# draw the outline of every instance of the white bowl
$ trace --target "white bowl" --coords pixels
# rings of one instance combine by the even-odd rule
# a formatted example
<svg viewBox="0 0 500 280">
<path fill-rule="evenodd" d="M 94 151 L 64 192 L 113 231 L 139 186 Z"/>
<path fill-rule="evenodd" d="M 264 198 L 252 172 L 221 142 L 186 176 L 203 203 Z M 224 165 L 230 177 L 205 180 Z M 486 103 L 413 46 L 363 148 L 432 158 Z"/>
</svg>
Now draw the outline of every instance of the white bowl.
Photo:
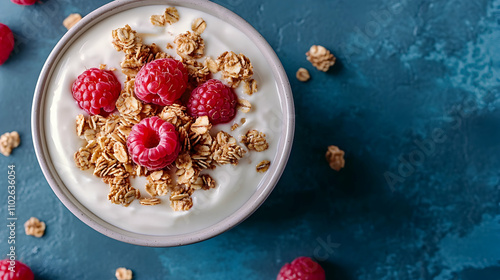
<svg viewBox="0 0 500 280">
<path fill-rule="evenodd" d="M 294 126 L 294 110 L 292 94 L 287 77 L 282 65 L 273 50 L 261 35 L 250 25 L 237 15 L 223 7 L 205 0 L 146 0 L 142 1 L 128 0 L 117 0 L 99 8 L 85 17 L 66 34 L 62 38 L 52 51 L 41 72 L 35 92 L 32 110 L 32 126 L 33 140 L 37 157 L 42 170 L 49 184 L 57 196 L 68 209 L 81 220 L 92 228 L 105 235 L 118 240 L 138 245 L 159 247 L 183 245 L 198 242 L 215 236 L 226 231 L 246 219 L 265 201 L 276 185 L 283 172 L 290 154 L 293 140 Z M 47 141 L 46 129 L 44 119 L 47 113 L 45 103 L 49 95 L 48 86 L 56 66 L 66 51 L 77 38 L 100 21 L 120 12 L 134 8 L 149 5 L 168 5 L 192 8 L 214 16 L 235 27 L 247 36 L 257 47 L 269 65 L 275 80 L 283 117 L 281 121 L 281 135 L 273 140 L 278 142 L 278 150 L 273 159 L 272 164 L 256 190 L 240 208 L 220 221 L 200 230 L 178 235 L 152 235 L 136 233 L 122 229 L 107 222 L 89 210 L 79 202 L 64 183 L 54 165 L 49 152 Z"/>
</svg>

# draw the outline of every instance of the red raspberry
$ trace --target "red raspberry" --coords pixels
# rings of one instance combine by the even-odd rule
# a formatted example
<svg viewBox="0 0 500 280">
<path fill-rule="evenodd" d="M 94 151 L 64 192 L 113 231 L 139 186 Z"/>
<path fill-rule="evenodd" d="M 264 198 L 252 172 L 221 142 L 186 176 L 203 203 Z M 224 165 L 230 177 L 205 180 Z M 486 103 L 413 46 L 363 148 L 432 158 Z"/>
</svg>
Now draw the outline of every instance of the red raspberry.
<svg viewBox="0 0 500 280">
<path fill-rule="evenodd" d="M 32 5 L 36 3 L 38 1 L 36 0 L 11 0 L 11 2 L 12 2 L 19 5 Z"/>
<path fill-rule="evenodd" d="M 215 79 L 211 79 L 193 90 L 187 104 L 188 113 L 193 117 L 208 116 L 212 124 L 226 123 L 232 120 L 236 113 L 237 97 L 231 88 L 225 85 L 220 81 Z"/>
<path fill-rule="evenodd" d="M 290 264 L 285 264 L 281 269 L 277 277 L 277 280 L 325 280 L 325 273 L 322 267 L 317 263 L 308 257 L 298 257 Z"/>
<path fill-rule="evenodd" d="M 11 263 L 9 259 L 5 259 L 0 261 L 0 280 L 32 280 L 34 279 L 34 275 L 30 268 L 28 266 L 21 262 L 16 260 L 13 267 L 14 271 L 15 272 L 9 271 L 9 267 Z"/>
<path fill-rule="evenodd" d="M 187 87 L 188 75 L 187 71 L 181 62 L 170 58 L 166 58 L 164 59 L 158 59 L 151 62 L 142 67 L 138 73 L 135 80 L 135 93 L 138 98 L 148 103 L 153 103 L 162 106 L 171 105 L 175 101 L 181 97 Z"/>
<path fill-rule="evenodd" d="M 8 58 L 14 48 L 14 38 L 13 34 L 11 30 L 8 26 L 1 23 L 0 24 L 0 65 L 2 65 Z"/>
<path fill-rule="evenodd" d="M 72 89 L 72 93 L 79 106 L 88 113 L 92 115 L 106 115 L 109 113 L 114 111 L 116 107 L 115 103 L 119 96 L 121 90 L 121 86 L 113 72 L 106 70 L 102 70 L 95 68 L 91 68 L 82 73 L 73 84 Z"/>
<path fill-rule="evenodd" d="M 137 164 L 145 167 L 152 171 L 161 169 L 172 163 L 178 156 L 180 149 L 180 142 L 177 131 L 175 129 L 174 125 L 157 117 L 152 117 L 144 119 L 133 127 L 131 132 L 129 135 L 127 142 L 128 151 L 131 156 L 133 161 Z"/>
</svg>

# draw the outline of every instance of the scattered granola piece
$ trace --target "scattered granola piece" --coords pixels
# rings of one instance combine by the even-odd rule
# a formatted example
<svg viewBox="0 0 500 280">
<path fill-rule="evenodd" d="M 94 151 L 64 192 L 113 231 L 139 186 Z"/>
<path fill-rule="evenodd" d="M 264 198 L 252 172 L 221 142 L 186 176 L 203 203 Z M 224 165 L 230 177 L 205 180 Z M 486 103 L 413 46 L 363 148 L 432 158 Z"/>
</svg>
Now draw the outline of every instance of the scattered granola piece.
<svg viewBox="0 0 500 280">
<path fill-rule="evenodd" d="M 205 64 L 199 62 L 193 59 L 182 59 L 182 61 L 185 67 L 188 71 L 189 81 L 189 85 L 193 87 L 194 88 L 206 82 L 210 77 L 210 72 L 208 68 Z"/>
<path fill-rule="evenodd" d="M 332 169 L 338 171 L 345 166 L 344 153 L 345 152 L 341 150 L 336 146 L 333 145 L 329 146 L 327 151 L 326 154 L 326 159 Z"/>
<path fill-rule="evenodd" d="M 168 194 L 172 180 L 169 174 L 160 170 L 160 171 L 153 172 L 153 173 L 148 176 L 147 180 L 148 180 L 145 187 L 147 193 L 151 195 L 152 197 L 159 196 L 164 196 Z M 157 176 L 160 175 L 160 177 Z"/>
<path fill-rule="evenodd" d="M 82 17 L 81 15 L 77 13 L 72 13 L 74 14 L 70 14 L 63 22 L 63 26 L 67 28 L 68 30 L 72 28 L 72 27 L 82 19 Z"/>
<path fill-rule="evenodd" d="M 172 24 L 178 21 L 179 19 L 179 15 L 177 9 L 174 7 L 168 7 L 162 15 L 152 15 L 150 18 L 151 23 L 156 26 L 165 26 L 168 22 L 168 24 Z"/>
<path fill-rule="evenodd" d="M 307 58 L 307 60 L 311 62 L 313 66 L 317 68 L 319 70 L 325 72 L 329 70 L 329 68 L 335 64 L 336 59 L 333 54 L 331 54 L 329 50 L 328 51 L 325 47 L 318 45 L 313 45 L 310 49 L 306 54 Z"/>
<path fill-rule="evenodd" d="M 25 222 L 24 226 L 26 235 L 30 235 L 39 238 L 43 236 L 45 231 L 46 227 L 45 223 L 34 217 L 32 217 L 27 221 Z"/>
<path fill-rule="evenodd" d="M 113 147 L 114 151 L 114 155 L 119 162 L 124 163 L 128 162 L 129 158 L 128 155 L 126 148 L 124 144 L 120 142 L 115 142 L 114 146 Z"/>
<path fill-rule="evenodd" d="M 238 55 L 231 51 L 227 51 L 221 54 L 217 60 L 217 64 L 219 65 L 219 68 L 222 72 L 222 78 L 228 81 L 230 85 L 234 88 L 238 86 L 241 81 L 246 80 L 251 78 L 253 74 L 253 67 L 250 61 L 246 56 L 241 53 Z"/>
<path fill-rule="evenodd" d="M 132 271 L 128 269 L 121 267 L 117 269 L 116 268 L 115 276 L 117 280 L 132 280 Z"/>
<path fill-rule="evenodd" d="M 299 81 L 304 82 L 308 81 L 310 79 L 310 75 L 307 69 L 303 68 L 299 68 L 296 74 L 296 77 Z"/>
<path fill-rule="evenodd" d="M 215 73 L 219 72 L 219 64 L 214 60 L 210 57 L 208 57 L 205 59 L 204 66 L 205 64 L 211 73 Z"/>
<path fill-rule="evenodd" d="M 270 161 L 266 160 L 263 161 L 261 161 L 258 165 L 257 163 L 256 170 L 257 172 L 262 173 L 266 172 L 269 169 L 270 165 Z"/>
<path fill-rule="evenodd" d="M 215 181 L 211 176 L 207 174 L 204 174 L 199 177 L 202 178 L 203 182 L 203 186 L 202 189 L 206 190 L 211 189 L 216 187 L 216 185 Z"/>
<path fill-rule="evenodd" d="M 142 198 L 141 197 L 140 202 L 141 205 L 150 206 L 156 205 L 161 203 L 161 200 L 158 198 Z"/>
<path fill-rule="evenodd" d="M 92 154 L 86 149 L 82 147 L 74 154 L 74 160 L 76 164 L 76 166 L 82 170 L 86 170 L 90 168 L 91 166 L 91 156 Z"/>
<path fill-rule="evenodd" d="M 192 208 L 193 204 L 191 196 L 193 189 L 189 188 L 179 185 L 171 192 L 170 201 L 171 201 L 170 205 L 173 210 L 176 211 L 186 211 Z"/>
<path fill-rule="evenodd" d="M 1 153 L 5 156 L 9 156 L 12 152 L 12 150 L 20 145 L 20 137 L 18 133 L 19 132 L 14 131 L 9 133 L 7 132 L 0 136 L 0 153 Z"/>
<path fill-rule="evenodd" d="M 245 124 L 246 122 L 246 118 L 241 118 L 240 122 L 242 123 L 240 124 Z"/>
<path fill-rule="evenodd" d="M 238 164 L 239 159 L 241 159 L 246 152 L 242 147 L 236 144 L 236 139 L 224 131 L 220 131 L 216 137 L 216 142 L 214 148 L 215 148 L 212 155 L 213 160 L 217 163 L 221 165 L 230 163 L 234 165 Z"/>
<path fill-rule="evenodd" d="M 165 11 L 164 15 L 166 23 L 172 24 L 179 21 L 180 16 L 179 15 L 178 10 L 174 7 L 168 7 Z"/>
<path fill-rule="evenodd" d="M 166 24 L 165 18 L 164 15 L 152 15 L 150 18 L 150 22 L 155 26 L 165 26 Z"/>
<path fill-rule="evenodd" d="M 194 20 L 191 27 L 193 32 L 194 32 L 199 35 L 203 33 L 207 25 L 203 18 L 198 18 Z"/>
<path fill-rule="evenodd" d="M 231 127 L 231 131 L 233 131 L 239 127 L 239 124 L 238 123 L 234 123 Z"/>
<path fill-rule="evenodd" d="M 199 135 L 205 134 L 206 133 L 210 130 L 212 126 L 210 123 L 208 116 L 200 116 L 202 117 L 198 117 L 195 122 L 191 125 L 191 131 L 196 134 Z"/>
<path fill-rule="evenodd" d="M 258 151 L 256 152 L 261 152 L 268 149 L 269 145 L 265 139 L 266 135 L 263 133 L 256 130 L 249 130 L 245 135 L 241 137 L 241 142 L 246 145 L 247 149 Z"/>
<path fill-rule="evenodd" d="M 86 122 L 84 116 L 81 114 L 76 117 L 76 131 L 78 136 L 82 136 L 84 127 Z"/>
<path fill-rule="evenodd" d="M 176 50 L 177 54 L 184 58 L 201 58 L 204 54 L 204 50 L 205 46 L 204 41 L 198 34 L 188 31 L 185 33 L 180 34 L 175 38 L 174 42 L 177 46 Z"/>
<path fill-rule="evenodd" d="M 114 46 L 117 51 L 123 51 L 128 54 L 135 53 L 135 48 L 142 45 L 142 40 L 138 35 L 137 37 L 136 31 L 132 30 L 130 26 L 126 25 L 125 27 L 114 30 L 112 32 L 113 41 L 112 42 Z"/>
<path fill-rule="evenodd" d="M 171 43 L 167 43 L 166 48 L 169 49 L 174 49 L 174 47 Z"/>
<path fill-rule="evenodd" d="M 251 103 L 247 100 L 243 99 L 238 99 L 238 101 L 237 108 L 241 111 L 245 113 L 246 113 L 250 112 L 252 107 Z"/>
<path fill-rule="evenodd" d="M 243 89 L 245 94 L 250 95 L 251 95 L 256 92 L 257 92 L 258 88 L 257 87 L 257 82 L 253 79 L 248 79 L 244 81 L 244 87 Z"/>
</svg>

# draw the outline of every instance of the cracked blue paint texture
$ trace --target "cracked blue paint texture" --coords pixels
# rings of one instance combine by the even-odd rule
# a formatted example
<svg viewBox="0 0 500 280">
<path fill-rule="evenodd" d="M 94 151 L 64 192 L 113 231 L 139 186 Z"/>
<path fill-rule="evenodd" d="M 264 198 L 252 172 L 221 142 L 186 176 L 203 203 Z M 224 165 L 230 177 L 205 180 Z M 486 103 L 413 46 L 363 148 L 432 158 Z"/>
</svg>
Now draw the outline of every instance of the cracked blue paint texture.
<svg viewBox="0 0 500 280">
<path fill-rule="evenodd" d="M 10 26 L 15 34 L 17 44 L 14 54 L 0 69 L 0 133 L 16 130 L 21 134 L 22 144 L 9 158 L 0 156 L 0 174 L 6 174 L 8 164 L 16 164 L 18 193 L 17 255 L 20 259 L 30 265 L 39 279 L 113 279 L 115 268 L 123 266 L 133 269 L 136 279 L 274 279 L 282 264 L 302 255 L 314 257 L 324 266 L 328 279 L 473 279 L 500 280 L 500 129 L 500 0 L 334 0 L 249 0 L 219 0 L 215 2 L 232 10 L 252 24 L 268 41 L 280 58 L 290 78 L 296 107 L 296 134 L 293 151 L 283 177 L 270 197 L 254 215 L 232 230 L 202 243 L 176 248 L 147 248 L 121 243 L 99 234 L 82 223 L 59 202 L 46 182 L 36 161 L 30 131 L 30 109 L 35 83 L 44 62 L 52 48 L 66 31 L 60 22 L 70 13 L 78 12 L 84 15 L 109 1 L 43 0 L 34 6 L 21 8 L 8 1 L 0 2 L 0 21 Z M 312 44 L 324 45 L 338 57 L 337 64 L 327 73 L 316 71 L 305 58 L 305 53 Z M 327 145 L 336 144 L 346 152 L 346 167 L 338 173 L 330 170 L 324 158 Z M 25 236 L 20 225 L 33 215 L 47 222 L 46 235 L 40 239 Z M 299 67 L 307 67 L 313 79 L 306 83 L 297 82 L 294 74 Z M 0 253 L 7 254 L 7 230 L 4 225 L 0 230 Z M 7 217 L 6 206 L 0 208 L 0 217 Z M 5 176 L 3 192 L 0 198 L 6 200 Z"/>
</svg>

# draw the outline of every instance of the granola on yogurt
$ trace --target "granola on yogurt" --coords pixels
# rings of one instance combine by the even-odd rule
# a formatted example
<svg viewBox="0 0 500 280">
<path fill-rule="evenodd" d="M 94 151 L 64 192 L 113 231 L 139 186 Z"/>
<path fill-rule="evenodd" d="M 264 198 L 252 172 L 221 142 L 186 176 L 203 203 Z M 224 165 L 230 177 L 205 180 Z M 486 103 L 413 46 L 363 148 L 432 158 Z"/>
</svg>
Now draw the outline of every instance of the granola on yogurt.
<svg viewBox="0 0 500 280">
<path fill-rule="evenodd" d="M 242 54 L 226 51 L 215 60 L 204 55 L 205 43 L 201 36 L 207 27 L 205 20 L 199 17 L 192 22 L 191 30 L 176 36 L 173 42 L 164 46 L 166 50 L 173 49 L 179 57 L 175 58 L 170 54 L 164 52 L 162 47 L 155 44 L 145 44 L 140 35 L 128 25 L 111 31 L 115 50 L 124 53 L 124 58 L 120 65 L 125 78 L 121 91 L 115 103 L 117 112 L 106 115 L 76 115 L 76 134 L 86 143 L 74 153 L 74 160 L 77 167 L 82 170 L 89 170 L 109 186 L 108 201 L 127 207 L 136 199 L 140 205 L 151 207 L 169 201 L 172 209 L 176 211 L 187 211 L 193 207 L 193 193 L 198 190 L 209 190 L 217 187 L 217 181 L 205 172 L 225 164 L 237 165 L 249 150 L 262 151 L 269 147 L 264 134 L 255 130 L 249 130 L 247 134 L 242 136 L 241 142 L 227 132 L 218 130 L 207 116 L 191 116 L 181 98 L 172 104 L 164 106 L 147 102 L 137 96 L 135 89 L 136 77 L 144 65 L 156 60 L 166 58 L 177 59 L 186 69 L 188 76 L 188 90 L 192 90 L 208 81 L 212 75 L 219 72 L 228 86 L 235 88 L 242 84 L 244 92 L 249 95 L 257 92 L 257 82 L 253 78 L 253 67 L 249 58 Z M 135 125 L 150 117 L 156 117 L 173 125 L 178 136 L 180 150 L 175 160 L 166 167 L 159 170 L 150 170 L 134 161 L 127 146 L 129 137 Z M 177 22 L 181 16 L 174 7 L 169 7 L 163 14 L 151 16 L 150 20 L 153 25 L 162 27 Z M 137 177 L 147 177 L 143 192 L 132 185 L 131 180 Z M 249 101 L 240 98 L 237 105 L 242 112 L 249 112 L 253 109 Z M 269 167 L 270 161 L 263 161 L 257 167 L 257 172 L 265 172 Z M 245 118 L 241 118 L 241 125 L 245 124 Z M 105 71 L 105 64 L 99 68 Z M 238 128 L 240 124 L 235 124 L 234 129 Z"/>
</svg>

